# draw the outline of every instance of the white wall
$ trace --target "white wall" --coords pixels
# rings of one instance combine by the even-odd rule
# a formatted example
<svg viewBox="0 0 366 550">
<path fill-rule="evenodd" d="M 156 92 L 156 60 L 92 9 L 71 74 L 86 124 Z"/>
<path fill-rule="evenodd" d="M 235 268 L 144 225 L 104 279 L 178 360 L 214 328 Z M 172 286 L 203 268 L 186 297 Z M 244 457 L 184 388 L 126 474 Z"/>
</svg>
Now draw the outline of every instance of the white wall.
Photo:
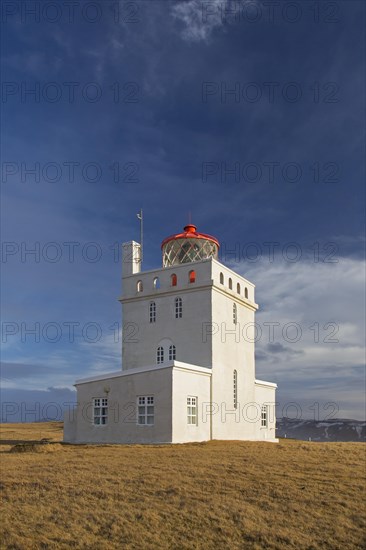
<svg viewBox="0 0 366 550">
<path fill-rule="evenodd" d="M 202 323 L 211 321 L 211 268 L 210 261 L 201 262 L 146 272 L 123 279 L 124 292 L 121 299 L 123 306 L 123 325 L 125 329 L 123 336 L 122 366 L 123 370 L 145 366 L 156 362 L 156 350 L 162 339 L 169 339 L 176 347 L 176 360 L 205 367 L 211 367 L 211 339 L 204 343 L 202 337 Z M 175 319 L 175 301 L 176 297 L 181 297 L 183 305 L 183 314 L 182 318 Z M 149 305 L 152 300 L 156 305 L 156 323 L 149 323 Z M 188 283 L 188 272 L 194 268 L 196 275 L 196 283 Z M 170 277 L 173 272 L 178 276 L 178 282 L 176 287 L 172 287 Z M 143 284 L 143 291 L 139 294 L 135 288 L 139 279 Z M 160 283 L 160 289 L 154 289 L 153 282 L 155 277 L 159 277 Z M 168 360 L 168 349 L 165 349 L 165 359 Z"/>
<path fill-rule="evenodd" d="M 210 439 L 210 416 L 204 412 L 208 410 L 210 402 L 210 374 L 193 372 L 177 368 L 173 370 L 173 393 L 174 397 L 173 404 L 173 443 L 182 443 L 192 441 L 206 441 Z M 189 425 L 187 421 L 187 396 L 197 397 L 198 413 L 197 425 Z"/>
<path fill-rule="evenodd" d="M 227 285 L 228 273 L 224 272 L 224 285 L 219 284 L 214 287 L 212 300 L 213 314 L 212 312 L 213 321 L 218 325 L 217 332 L 212 336 L 213 359 L 212 399 L 218 409 L 213 418 L 213 439 L 251 439 L 255 437 L 255 425 L 247 420 L 246 412 L 248 404 L 254 400 L 254 382 L 255 378 L 253 322 L 256 305 L 237 293 L 234 284 L 239 278 L 233 280 L 233 290 L 228 292 Z M 234 409 L 234 389 L 233 374 L 235 369 L 237 373 L 237 408 Z M 237 312 L 237 325 L 233 321 L 233 304 L 236 304 Z M 215 280 L 220 276 L 217 270 Z M 254 294 L 253 287 L 250 294 Z"/>
<path fill-rule="evenodd" d="M 133 240 L 122 245 L 122 276 L 126 277 L 141 271 L 141 245 Z"/>
<path fill-rule="evenodd" d="M 84 383 L 77 385 L 78 395 L 78 404 L 76 416 L 76 427 L 72 428 L 66 419 L 64 440 L 68 442 L 87 443 L 157 443 L 172 442 L 172 366 L 167 368 L 128 375 Z M 137 425 L 137 416 L 136 403 L 138 395 L 153 395 L 155 402 L 155 424 L 151 426 L 145 426 Z M 108 423 L 102 426 L 94 425 L 92 419 L 92 400 L 97 397 L 108 397 L 109 411 Z M 106 388 L 110 388 L 109 394 L 105 393 Z"/>
<path fill-rule="evenodd" d="M 258 412 L 260 410 L 262 405 L 267 405 L 268 411 L 268 428 L 261 428 L 260 415 L 260 411 L 258 421 L 256 423 L 256 439 L 263 440 L 278 441 L 275 436 L 275 426 L 276 422 L 275 413 L 275 397 L 276 385 L 268 385 L 259 381 L 257 381 L 255 385 L 255 401 L 258 406 Z"/>
<path fill-rule="evenodd" d="M 236 296 L 253 304 L 255 303 L 255 285 L 251 282 L 243 277 L 232 270 L 228 268 L 216 260 L 212 260 L 212 278 L 215 284 L 227 292 L 231 295 Z M 220 282 L 220 273 L 222 273 L 224 277 L 224 282 L 222 285 Z M 230 277 L 232 281 L 232 290 L 229 289 L 229 281 Z M 240 294 L 237 293 L 237 286 L 238 282 L 240 286 Z M 246 287 L 248 291 L 248 298 L 245 298 L 245 291 Z"/>
</svg>

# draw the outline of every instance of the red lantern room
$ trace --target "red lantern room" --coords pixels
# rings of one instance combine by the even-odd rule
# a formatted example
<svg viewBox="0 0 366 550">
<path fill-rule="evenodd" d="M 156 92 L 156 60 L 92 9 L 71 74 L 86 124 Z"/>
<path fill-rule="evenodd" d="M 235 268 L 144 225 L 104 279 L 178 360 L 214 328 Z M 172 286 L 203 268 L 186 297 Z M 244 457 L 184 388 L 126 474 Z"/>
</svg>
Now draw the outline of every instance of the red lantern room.
<svg viewBox="0 0 366 550">
<path fill-rule="evenodd" d="M 167 267 L 182 264 L 199 261 L 213 257 L 214 259 L 218 259 L 219 242 L 215 237 L 205 234 L 197 232 L 196 225 L 190 224 L 184 227 L 183 233 L 172 235 L 166 238 L 161 245 L 163 256 L 163 267 Z"/>
</svg>

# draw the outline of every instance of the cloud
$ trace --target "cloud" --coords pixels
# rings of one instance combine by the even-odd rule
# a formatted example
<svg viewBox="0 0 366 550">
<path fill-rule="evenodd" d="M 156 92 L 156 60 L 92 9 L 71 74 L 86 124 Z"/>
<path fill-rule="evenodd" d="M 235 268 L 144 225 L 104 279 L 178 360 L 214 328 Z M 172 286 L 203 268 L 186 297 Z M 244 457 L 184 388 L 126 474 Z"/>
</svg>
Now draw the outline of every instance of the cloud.
<svg viewBox="0 0 366 550">
<path fill-rule="evenodd" d="M 281 354 L 298 355 L 303 353 L 304 352 L 298 350 L 294 350 L 287 346 L 283 346 L 283 345 L 277 342 L 275 343 L 269 343 L 267 346 L 267 350 L 272 353 L 277 354 Z"/>
<path fill-rule="evenodd" d="M 173 17 L 182 24 L 182 28 L 181 35 L 183 39 L 193 42 L 208 41 L 213 32 L 220 27 L 222 28 L 231 23 L 239 19 L 246 5 L 249 10 L 253 10 L 253 6 L 257 6 L 257 0 L 243 0 L 239 2 L 236 0 L 211 0 L 207 2 L 200 0 L 181 0 L 178 4 L 174 5 L 171 11 Z"/>
<path fill-rule="evenodd" d="M 42 421 L 63 420 L 64 412 L 73 408 L 76 402 L 76 391 L 62 387 L 51 387 L 44 390 L 6 389 L 1 388 L 1 405 L 0 422 L 38 422 Z"/>
<path fill-rule="evenodd" d="M 3 380 L 10 380 L 25 379 L 29 377 L 42 376 L 49 374 L 50 369 L 46 365 L 34 364 L 17 363 L 5 362 L 1 362 L 1 374 Z"/>
<path fill-rule="evenodd" d="M 64 387 L 72 388 L 75 380 L 75 369 L 72 365 L 80 363 L 81 359 L 81 354 L 76 350 L 72 351 L 65 348 L 56 352 L 50 352 L 48 348 L 29 346 L 20 351 L 16 350 L 13 354 L 7 353 L 14 356 L 14 361 L 9 360 L 1 363 L 2 390 L 21 390 L 21 388 L 27 388 L 28 390 L 43 391 L 50 385 L 56 382 Z"/>
<path fill-rule="evenodd" d="M 223 24 L 220 8 L 223 4 L 222 0 L 213 0 L 204 3 L 200 0 L 188 0 L 175 5 L 172 9 L 171 13 L 174 18 L 183 24 L 183 28 L 181 34 L 185 40 L 194 42 L 207 41 L 210 36 L 215 29 Z M 228 8 L 234 3 L 230 0 L 226 2 Z"/>
<path fill-rule="evenodd" d="M 284 404 L 292 401 L 309 406 L 315 402 L 321 403 L 336 402 L 339 409 L 338 416 L 360 418 L 364 416 L 364 396 L 365 372 L 362 366 L 364 362 L 364 261 L 350 258 L 341 258 L 336 264 L 316 263 L 306 260 L 293 264 L 285 262 L 275 257 L 273 263 L 264 260 L 253 265 L 243 263 L 230 266 L 256 284 L 256 300 L 260 306 L 256 318 L 260 335 L 256 344 L 256 377 L 278 383 L 278 400 Z"/>
</svg>

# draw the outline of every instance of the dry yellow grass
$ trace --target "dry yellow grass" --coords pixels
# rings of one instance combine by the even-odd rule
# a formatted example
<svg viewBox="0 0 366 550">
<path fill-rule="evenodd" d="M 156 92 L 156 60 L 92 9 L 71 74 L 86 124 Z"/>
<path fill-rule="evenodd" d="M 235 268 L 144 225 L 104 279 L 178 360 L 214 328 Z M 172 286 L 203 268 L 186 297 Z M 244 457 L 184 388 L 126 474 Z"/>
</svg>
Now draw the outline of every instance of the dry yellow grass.
<svg viewBox="0 0 366 550">
<path fill-rule="evenodd" d="M 12 549 L 65 548 L 102 549 L 220 549 L 323 549 L 340 550 L 364 548 L 365 512 L 365 445 L 360 443 L 313 443 L 283 440 L 278 444 L 247 442 L 215 442 L 169 446 L 84 446 L 56 445 L 54 452 L 8 452 L 13 444 L 45 438 L 58 442 L 62 436 L 62 423 L 2 425 L 1 466 L 3 511 L 1 517 L 1 534 L 2 548 Z"/>
</svg>

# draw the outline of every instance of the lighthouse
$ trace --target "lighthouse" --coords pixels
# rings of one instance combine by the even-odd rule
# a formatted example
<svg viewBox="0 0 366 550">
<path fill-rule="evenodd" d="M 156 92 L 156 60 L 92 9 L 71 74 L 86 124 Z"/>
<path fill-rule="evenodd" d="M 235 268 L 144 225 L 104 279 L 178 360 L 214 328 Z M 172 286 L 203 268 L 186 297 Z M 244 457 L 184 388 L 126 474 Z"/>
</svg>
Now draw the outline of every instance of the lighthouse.
<svg viewBox="0 0 366 550">
<path fill-rule="evenodd" d="M 257 308 L 254 284 L 226 266 L 219 261 L 219 240 L 215 237 L 198 231 L 196 226 L 190 223 L 180 232 L 167 237 L 161 244 L 162 262 L 158 269 L 142 271 L 142 254 L 140 242 L 130 241 L 122 245 L 122 293 L 120 297 L 123 322 L 122 364 L 121 371 L 77 380 L 77 407 L 65 417 L 64 440 L 75 443 L 179 443 L 212 440 L 263 440 L 275 442 L 275 398 L 276 384 L 259 380 L 255 376 L 255 315 Z"/>
</svg>

